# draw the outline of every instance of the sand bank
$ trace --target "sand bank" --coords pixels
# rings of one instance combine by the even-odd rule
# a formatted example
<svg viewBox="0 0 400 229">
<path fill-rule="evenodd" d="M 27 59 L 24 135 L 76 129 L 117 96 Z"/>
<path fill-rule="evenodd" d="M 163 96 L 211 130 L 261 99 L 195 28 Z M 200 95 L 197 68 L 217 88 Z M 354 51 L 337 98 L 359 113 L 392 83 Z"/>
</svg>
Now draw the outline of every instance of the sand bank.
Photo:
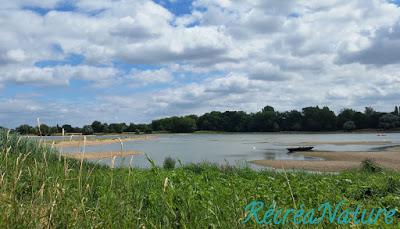
<svg viewBox="0 0 400 229">
<path fill-rule="evenodd" d="M 339 171 L 356 168 L 360 167 L 363 160 L 368 159 L 373 160 L 377 164 L 383 167 L 400 171 L 400 146 L 391 147 L 381 151 L 367 152 L 345 152 L 319 151 L 301 152 L 302 155 L 309 157 L 320 158 L 325 159 L 322 161 L 315 161 L 275 160 L 256 160 L 251 162 L 255 164 L 266 166 L 278 169 L 282 169 L 282 165 L 286 169 L 299 169 L 315 171 Z"/>
<path fill-rule="evenodd" d="M 114 156 L 119 157 L 123 157 L 137 155 L 142 154 L 142 152 L 136 151 L 126 151 L 124 152 L 96 152 L 80 153 L 82 152 L 76 153 L 62 153 L 62 155 L 68 157 L 68 158 L 81 159 L 98 159 L 113 158 Z"/>
<path fill-rule="evenodd" d="M 334 145 L 385 145 L 393 143 L 390 141 L 383 140 L 381 141 L 326 141 L 300 142 L 299 144 L 303 145 L 321 145 L 325 144 Z M 294 144 L 294 145 L 298 145 L 298 144 Z"/>
<path fill-rule="evenodd" d="M 152 135 L 146 135 L 144 136 L 135 136 L 122 138 L 118 139 L 119 138 L 115 138 L 109 139 L 111 138 L 105 139 L 87 139 L 85 143 L 86 146 L 100 145 L 113 144 L 123 142 L 135 141 L 146 140 L 150 140 L 156 138 L 156 136 Z M 66 137 L 66 141 L 56 141 L 55 144 L 56 147 L 76 147 L 83 146 L 84 144 L 84 140 L 70 140 Z"/>
</svg>

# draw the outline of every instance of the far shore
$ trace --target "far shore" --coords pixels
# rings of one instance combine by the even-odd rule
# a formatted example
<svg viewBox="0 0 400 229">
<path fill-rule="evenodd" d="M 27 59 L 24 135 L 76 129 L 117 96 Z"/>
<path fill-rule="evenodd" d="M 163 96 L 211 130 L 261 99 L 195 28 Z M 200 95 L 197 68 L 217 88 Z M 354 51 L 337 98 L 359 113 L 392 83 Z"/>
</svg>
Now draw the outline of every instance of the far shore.
<svg viewBox="0 0 400 229">
<path fill-rule="evenodd" d="M 251 162 L 257 165 L 265 166 L 277 169 L 286 169 L 305 170 L 325 172 L 334 172 L 360 168 L 363 161 L 367 159 L 371 160 L 381 167 L 394 170 L 400 171 L 400 146 L 394 146 L 392 147 L 386 147 L 378 151 L 370 152 L 354 152 L 348 151 L 344 152 L 334 151 L 320 151 L 298 152 L 295 154 L 300 154 L 312 158 L 319 158 L 323 160 L 303 160 L 305 161 L 297 160 L 255 160 Z"/>
<path fill-rule="evenodd" d="M 239 132 L 217 131 L 201 130 L 192 132 L 184 133 L 179 133 L 163 131 L 154 131 L 148 134 L 141 134 L 139 135 L 131 132 L 113 133 L 97 133 L 90 135 L 84 135 L 80 133 L 66 133 L 65 138 L 74 137 L 81 137 L 85 136 L 89 137 L 102 136 L 125 136 L 134 138 L 136 137 L 156 135 L 171 134 L 364 134 L 368 133 L 377 134 L 396 133 L 400 133 L 400 129 L 358 129 L 360 130 L 348 131 L 339 130 L 333 131 L 287 131 L 265 132 Z M 41 136 L 35 135 L 23 135 L 29 137 L 39 137 Z M 61 134 L 57 134 L 53 135 L 48 136 L 56 136 L 61 137 Z"/>
<path fill-rule="evenodd" d="M 360 130 L 348 131 L 339 130 L 333 131 L 287 131 L 265 132 L 239 132 L 217 131 L 197 131 L 191 133 L 195 134 L 363 134 L 370 133 L 375 134 L 396 133 L 400 133 L 400 129 L 387 129 L 389 130 L 381 129 L 358 129 Z M 173 134 L 175 133 L 167 132 L 155 132 L 153 133 L 162 134 Z"/>
</svg>

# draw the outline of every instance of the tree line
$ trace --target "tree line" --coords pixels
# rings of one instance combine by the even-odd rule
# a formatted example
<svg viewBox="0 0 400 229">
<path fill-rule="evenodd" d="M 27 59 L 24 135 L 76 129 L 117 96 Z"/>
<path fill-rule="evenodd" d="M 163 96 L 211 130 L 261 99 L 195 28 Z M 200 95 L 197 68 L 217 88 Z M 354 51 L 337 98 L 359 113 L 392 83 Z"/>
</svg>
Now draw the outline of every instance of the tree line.
<svg viewBox="0 0 400 229">
<path fill-rule="evenodd" d="M 301 111 L 295 110 L 282 112 L 276 111 L 272 106 L 266 106 L 261 111 L 253 113 L 248 113 L 241 111 L 226 111 L 224 112 L 214 111 L 200 115 L 177 116 L 153 120 L 150 124 L 118 123 L 107 124 L 95 120 L 92 124 L 81 127 L 73 127 L 67 124 L 61 126 L 57 125 L 52 127 L 45 124 L 40 124 L 40 129 L 26 124 L 19 126 L 14 130 L 21 134 L 38 134 L 47 135 L 60 134 L 63 129 L 65 133 L 81 133 L 87 135 L 97 133 L 114 133 L 133 132 L 137 134 L 144 133 L 152 133 L 152 131 L 160 131 L 176 133 L 190 133 L 196 131 L 214 131 L 237 132 L 267 132 L 290 131 L 336 131 L 338 130 L 351 131 L 359 129 L 395 129 L 400 127 L 400 115 L 398 106 L 395 107 L 393 112 L 379 112 L 370 107 L 366 107 L 363 112 L 357 111 L 353 109 L 343 109 L 337 115 L 327 107 L 305 107 Z"/>
<path fill-rule="evenodd" d="M 68 124 L 52 126 L 49 126 L 45 124 L 40 124 L 40 128 L 37 126 L 32 126 L 25 124 L 18 126 L 15 131 L 23 135 L 41 135 L 46 136 L 60 134 L 64 131 L 65 134 L 80 134 L 89 135 L 97 133 L 114 133 L 133 132 L 137 134 L 144 133 L 152 133 L 151 126 L 148 124 L 137 124 L 131 123 L 128 125 L 125 123 L 113 123 L 109 124 L 105 123 L 102 123 L 98 121 L 94 121 L 91 125 L 86 125 L 82 127 L 74 127 Z"/>
</svg>

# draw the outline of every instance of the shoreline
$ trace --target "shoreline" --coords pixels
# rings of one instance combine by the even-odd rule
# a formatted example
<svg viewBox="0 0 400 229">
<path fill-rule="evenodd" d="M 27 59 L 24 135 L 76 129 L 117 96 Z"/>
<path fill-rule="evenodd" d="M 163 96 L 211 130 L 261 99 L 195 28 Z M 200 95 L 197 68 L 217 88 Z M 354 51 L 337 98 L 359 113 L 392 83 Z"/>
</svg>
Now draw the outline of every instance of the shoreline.
<svg viewBox="0 0 400 229">
<path fill-rule="evenodd" d="M 186 133 L 187 132 L 180 133 L 160 131 L 155 131 L 151 134 L 143 134 L 137 135 L 133 133 L 129 132 L 117 133 L 97 133 L 90 135 L 84 135 L 77 133 L 72 135 L 70 134 L 65 135 L 66 138 L 71 136 L 78 137 L 88 136 L 86 137 L 107 136 L 130 136 L 153 135 L 176 134 L 365 134 L 372 133 L 370 134 L 400 133 L 400 129 L 387 129 L 389 130 L 381 129 L 358 129 L 360 130 L 348 131 L 341 130 L 327 131 L 287 131 L 265 132 L 239 132 L 217 131 L 206 131 L 202 130 Z M 37 135 L 20 135 L 27 137 L 42 137 Z M 49 135 L 44 137 L 62 137 L 62 135 Z"/>
<path fill-rule="evenodd" d="M 88 152 L 82 153 L 84 152 L 65 153 L 61 153 L 61 156 L 66 156 L 64 157 L 81 160 L 83 159 L 94 160 L 104 159 L 108 158 L 119 157 L 134 156 L 143 154 L 142 152 L 138 151 L 126 151 L 122 152 Z"/>
<path fill-rule="evenodd" d="M 53 141 L 49 140 L 46 140 L 47 143 L 52 144 L 53 144 L 54 141 L 54 146 L 58 148 L 63 147 L 76 147 L 85 146 L 104 145 L 134 141 L 142 141 L 151 140 L 157 138 L 157 136 L 153 135 L 146 135 L 142 136 L 138 136 L 132 137 L 133 136 L 118 138 L 110 138 L 98 139 L 100 138 L 90 139 L 90 138 L 85 141 L 83 139 L 79 140 L 57 140 Z"/>
<path fill-rule="evenodd" d="M 381 167 L 398 171 L 400 171 L 400 146 L 396 145 L 397 146 L 386 147 L 378 151 L 358 151 L 354 152 L 350 151 L 317 151 L 299 152 L 295 153 L 306 157 L 323 159 L 321 160 L 254 160 L 249 162 L 257 165 L 269 167 L 275 169 L 288 169 L 303 170 L 325 172 L 335 172 L 360 168 L 363 160 L 371 160 Z"/>
<path fill-rule="evenodd" d="M 311 146 L 320 145 L 333 145 L 337 146 L 354 145 L 382 145 L 393 144 L 393 141 L 383 140 L 381 141 L 326 141 L 302 142 L 290 144 L 288 145 L 292 146 L 296 146 L 300 145 L 304 146 L 313 145 Z"/>
<path fill-rule="evenodd" d="M 378 129 L 362 129 L 358 130 L 355 130 L 350 132 L 348 131 L 339 130 L 333 131 L 287 131 L 265 132 L 237 132 L 217 131 L 197 131 L 190 133 L 185 133 L 188 134 L 381 134 L 400 133 L 400 130 L 394 129 L 390 130 Z M 174 133 L 163 132 L 159 133 L 156 134 L 180 134 L 178 133 Z"/>
</svg>

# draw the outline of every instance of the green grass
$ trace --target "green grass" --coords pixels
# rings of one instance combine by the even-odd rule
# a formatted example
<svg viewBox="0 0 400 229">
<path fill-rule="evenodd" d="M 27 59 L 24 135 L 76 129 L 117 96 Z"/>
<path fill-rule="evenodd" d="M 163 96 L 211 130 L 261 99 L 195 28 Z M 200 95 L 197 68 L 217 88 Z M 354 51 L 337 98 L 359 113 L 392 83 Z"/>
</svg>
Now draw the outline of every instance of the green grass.
<svg viewBox="0 0 400 229">
<path fill-rule="evenodd" d="M 121 168 L 116 169 L 58 157 L 56 151 L 43 144 L 0 131 L 0 228 L 166 228 L 236 228 L 259 227 L 253 222 L 242 224 L 245 214 L 244 207 L 254 200 L 262 200 L 268 205 L 274 201 L 280 207 L 290 208 L 304 204 L 306 209 L 315 208 L 327 201 L 337 203 L 344 199 L 348 201 L 345 207 L 351 207 L 359 204 L 364 208 L 400 208 L 400 173 L 382 170 L 378 172 L 358 171 L 345 172 L 338 175 L 301 173 L 287 173 L 287 179 L 284 173 L 265 172 L 257 172 L 247 168 L 220 167 L 212 164 L 195 164 L 168 170 L 155 167 L 147 170 Z M 325 221 L 318 227 L 337 227 Z M 395 225 L 399 226 L 399 215 L 397 211 Z"/>
</svg>

